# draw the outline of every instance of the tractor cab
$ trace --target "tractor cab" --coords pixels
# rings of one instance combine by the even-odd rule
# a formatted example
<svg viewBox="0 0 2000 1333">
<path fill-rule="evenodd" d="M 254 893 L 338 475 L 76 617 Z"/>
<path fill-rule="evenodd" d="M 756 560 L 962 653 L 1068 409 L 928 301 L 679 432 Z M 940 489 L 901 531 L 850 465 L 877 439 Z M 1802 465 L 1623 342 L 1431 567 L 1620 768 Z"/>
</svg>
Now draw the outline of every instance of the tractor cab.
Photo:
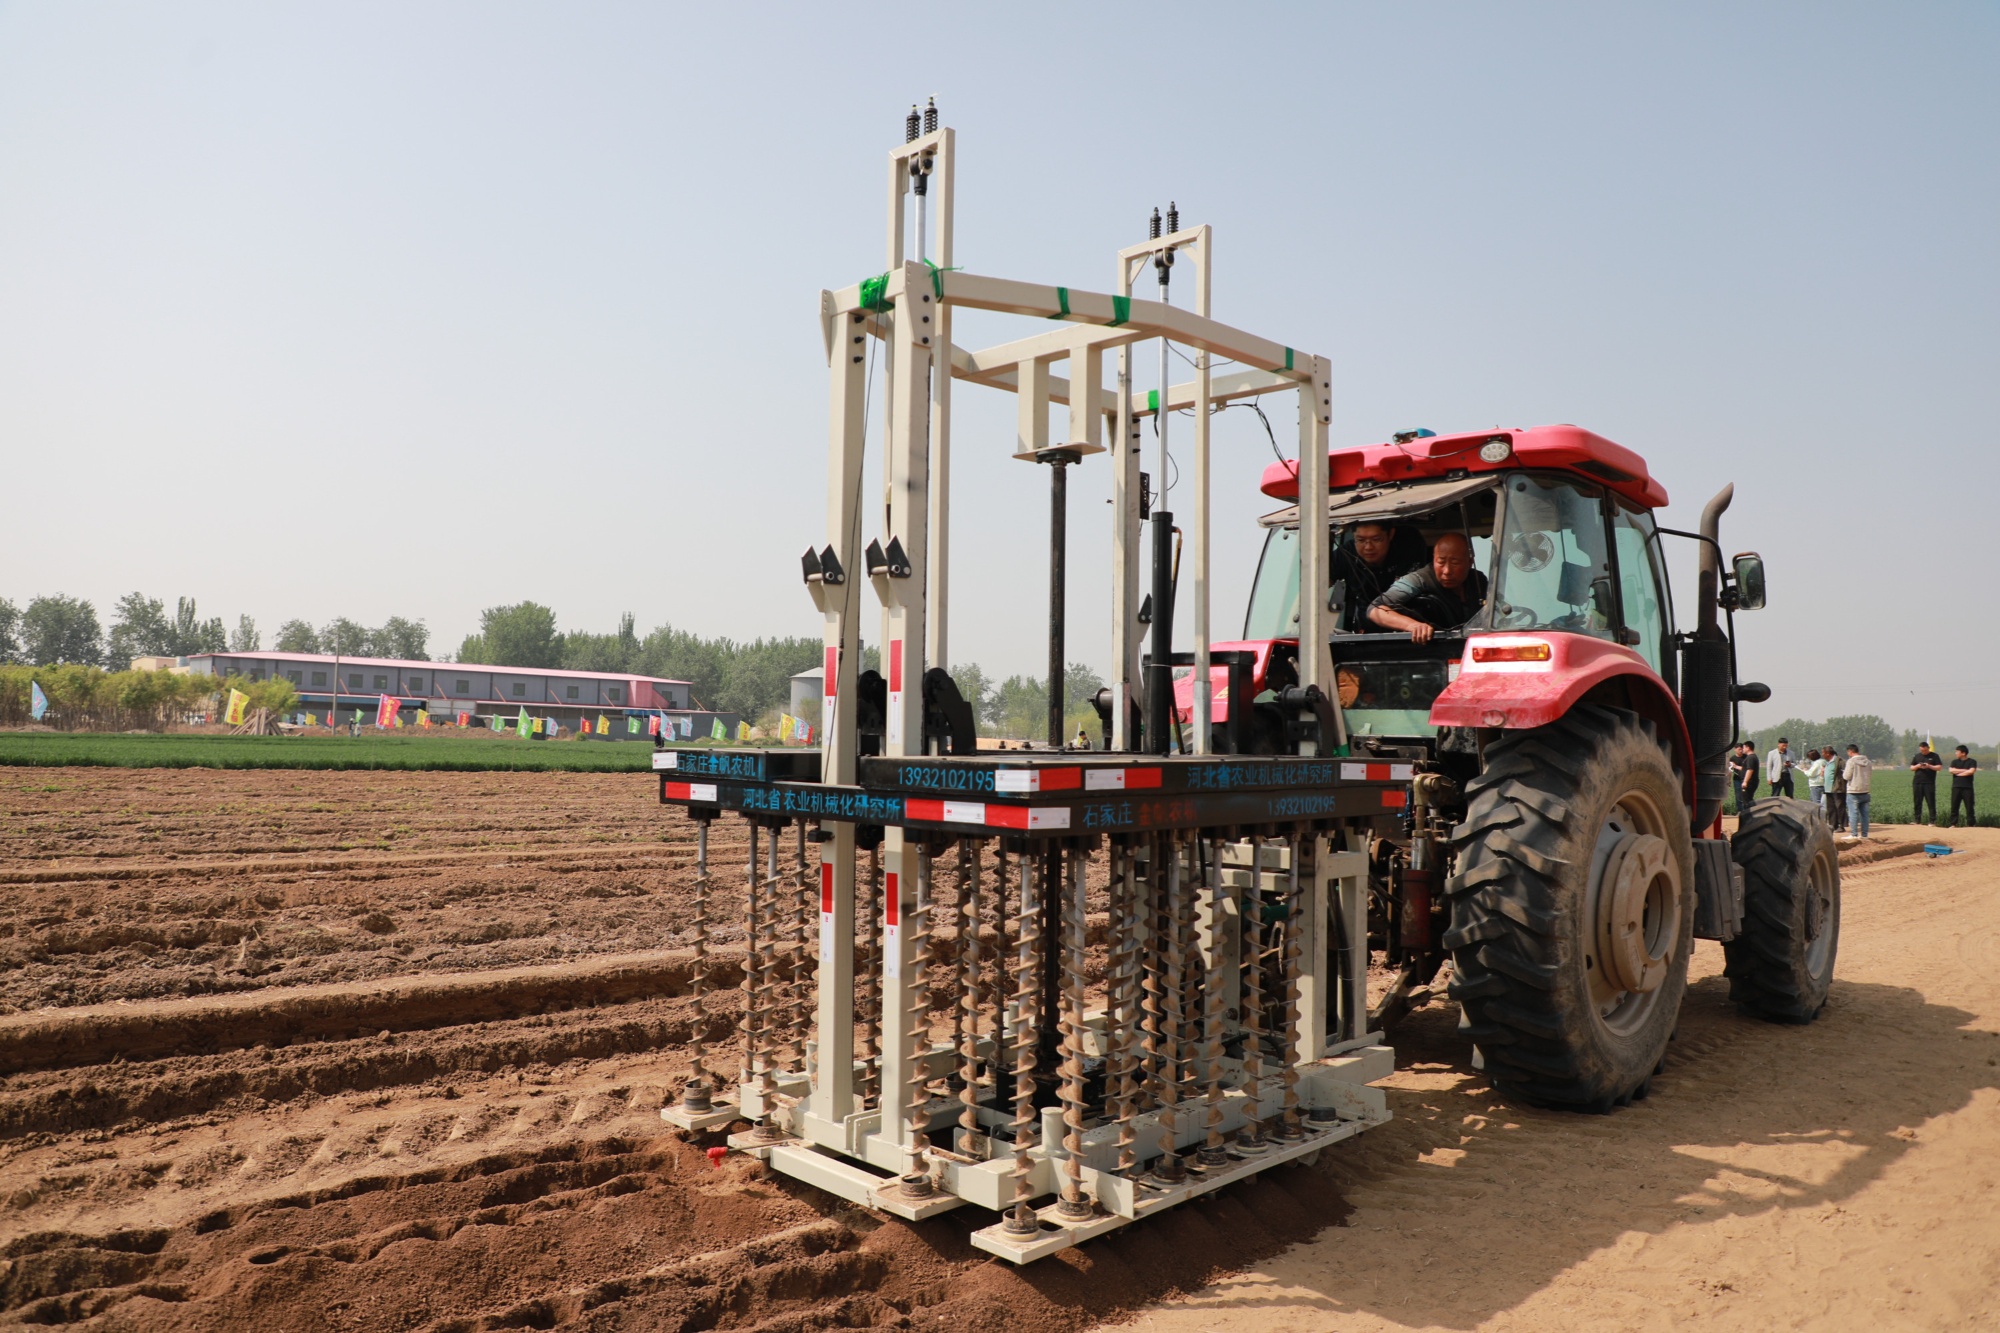
<svg viewBox="0 0 2000 1333">
<path fill-rule="evenodd" d="M 1623 689 L 1658 696 L 1651 711 L 1670 717 L 1678 690 L 1671 597 L 1652 512 L 1667 496 L 1636 454 L 1571 425 L 1451 436 L 1421 435 L 1330 453 L 1329 535 L 1334 551 L 1353 550 L 1357 532 L 1372 524 L 1388 531 L 1387 554 L 1369 587 L 1351 589 L 1340 575 L 1353 559 L 1337 559 L 1325 596 L 1336 630 L 1330 642 L 1338 699 L 1354 749 L 1416 755 L 1473 750 L 1475 728 L 1540 725 L 1513 699 L 1532 676 L 1542 685 L 1626 673 L 1642 680 Z M 1265 541 L 1240 640 L 1215 649 L 1255 654 L 1253 747 L 1266 753 L 1287 749 L 1284 718 L 1270 700 L 1295 680 L 1300 610 L 1297 503 L 1264 516 Z M 1429 565 L 1432 549 L 1449 533 L 1463 537 L 1471 552 L 1472 584 L 1484 581 L 1484 597 L 1464 623 L 1436 625 L 1428 641 L 1372 622 L 1367 605 L 1380 585 Z M 1297 499 L 1296 469 L 1286 462 L 1267 468 L 1261 488 L 1275 499 Z M 1226 670 L 1216 670 L 1213 715 L 1223 728 L 1230 703 Z M 1176 698 L 1183 724 L 1191 720 L 1192 672 L 1182 670 Z M 1511 696 L 1506 708 L 1470 707 L 1498 694 Z M 1496 692 L 1478 677 L 1505 676 L 1507 689 Z"/>
</svg>

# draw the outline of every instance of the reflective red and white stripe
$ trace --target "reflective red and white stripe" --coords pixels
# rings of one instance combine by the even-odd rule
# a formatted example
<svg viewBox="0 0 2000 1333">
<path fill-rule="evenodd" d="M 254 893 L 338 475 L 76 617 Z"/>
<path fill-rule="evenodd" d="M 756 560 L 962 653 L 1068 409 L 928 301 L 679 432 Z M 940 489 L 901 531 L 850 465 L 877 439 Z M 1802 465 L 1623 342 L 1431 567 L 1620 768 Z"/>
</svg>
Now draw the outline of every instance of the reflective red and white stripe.
<svg viewBox="0 0 2000 1333">
<path fill-rule="evenodd" d="M 823 861 L 820 867 L 820 918 L 819 953 L 822 965 L 830 968 L 834 957 L 834 865 L 830 862 Z"/>
<path fill-rule="evenodd" d="M 666 798 L 685 800 L 702 803 L 715 803 L 718 798 L 717 787 L 713 784 L 685 783 L 669 781 L 664 784 Z"/>
<path fill-rule="evenodd" d="M 905 801 L 905 812 L 909 819 L 922 822 L 965 824 L 1019 830 L 1066 829 L 1070 827 L 1071 811 L 1064 807 L 1026 807 L 974 802 L 954 802 L 918 799 Z"/>
<path fill-rule="evenodd" d="M 1340 776 L 1343 781 L 1400 782 L 1410 781 L 1413 775 L 1413 765 L 1406 763 L 1367 762 L 1363 763 L 1342 762 Z"/>
<path fill-rule="evenodd" d="M 996 770 L 994 784 L 997 793 L 1040 793 L 1069 790 L 1118 790 L 1155 789 L 1161 786 L 1161 770 L 1155 767 L 1083 768 L 1079 767 L 1040 767 L 1034 768 Z"/>
</svg>

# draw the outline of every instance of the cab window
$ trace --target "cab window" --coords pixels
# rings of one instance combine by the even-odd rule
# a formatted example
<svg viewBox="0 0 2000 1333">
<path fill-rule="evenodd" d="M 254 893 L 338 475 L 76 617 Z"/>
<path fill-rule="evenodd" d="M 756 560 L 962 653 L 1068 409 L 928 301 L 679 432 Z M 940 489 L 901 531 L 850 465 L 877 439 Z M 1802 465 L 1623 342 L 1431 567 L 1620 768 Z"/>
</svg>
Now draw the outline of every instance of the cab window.
<svg viewBox="0 0 2000 1333">
<path fill-rule="evenodd" d="M 1665 674 L 1664 652 L 1668 636 L 1669 606 L 1659 548 L 1650 514 L 1625 510 L 1621 505 L 1615 513 L 1613 526 L 1624 624 L 1637 637 L 1632 646 L 1656 671 Z"/>
</svg>

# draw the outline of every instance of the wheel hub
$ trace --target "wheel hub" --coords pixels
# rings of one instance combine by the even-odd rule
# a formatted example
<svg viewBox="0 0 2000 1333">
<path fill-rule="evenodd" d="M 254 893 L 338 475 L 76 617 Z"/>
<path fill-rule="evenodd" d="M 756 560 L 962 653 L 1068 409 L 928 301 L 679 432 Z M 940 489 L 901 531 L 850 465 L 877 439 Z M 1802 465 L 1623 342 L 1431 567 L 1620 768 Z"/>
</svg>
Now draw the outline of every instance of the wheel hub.
<svg viewBox="0 0 2000 1333">
<path fill-rule="evenodd" d="M 1669 976 L 1678 940 L 1682 890 L 1678 864 L 1665 840 L 1653 835 L 1627 832 L 1616 840 L 1606 859 L 1599 880 L 1597 908 L 1597 947 L 1607 979 L 1620 990 L 1643 994 L 1657 990 Z"/>
</svg>

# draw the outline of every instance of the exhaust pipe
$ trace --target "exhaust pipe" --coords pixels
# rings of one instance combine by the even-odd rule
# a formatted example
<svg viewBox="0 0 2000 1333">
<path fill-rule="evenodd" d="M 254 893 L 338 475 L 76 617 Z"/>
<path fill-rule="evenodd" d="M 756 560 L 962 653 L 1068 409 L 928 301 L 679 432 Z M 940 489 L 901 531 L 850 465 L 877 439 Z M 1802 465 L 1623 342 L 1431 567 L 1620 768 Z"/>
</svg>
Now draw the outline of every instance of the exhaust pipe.
<svg viewBox="0 0 2000 1333">
<path fill-rule="evenodd" d="M 1726 486 L 1704 506 L 1700 521 L 1698 608 L 1698 629 L 1692 640 L 1683 645 L 1680 678 L 1682 709 L 1694 751 L 1696 798 L 1694 825 L 1697 832 L 1712 827 L 1722 811 L 1727 790 L 1727 753 L 1734 735 L 1733 665 L 1730 643 L 1720 627 L 1718 614 L 1722 575 L 1718 541 L 1720 517 L 1733 499 L 1733 485 Z"/>
<path fill-rule="evenodd" d="M 1705 540 L 1699 543 L 1698 628 L 1702 637 L 1713 638 L 1719 629 L 1718 615 L 1721 575 L 1719 536 L 1719 520 L 1733 499 L 1734 486 L 1727 485 L 1709 501 L 1702 511 L 1699 532 Z"/>
</svg>

